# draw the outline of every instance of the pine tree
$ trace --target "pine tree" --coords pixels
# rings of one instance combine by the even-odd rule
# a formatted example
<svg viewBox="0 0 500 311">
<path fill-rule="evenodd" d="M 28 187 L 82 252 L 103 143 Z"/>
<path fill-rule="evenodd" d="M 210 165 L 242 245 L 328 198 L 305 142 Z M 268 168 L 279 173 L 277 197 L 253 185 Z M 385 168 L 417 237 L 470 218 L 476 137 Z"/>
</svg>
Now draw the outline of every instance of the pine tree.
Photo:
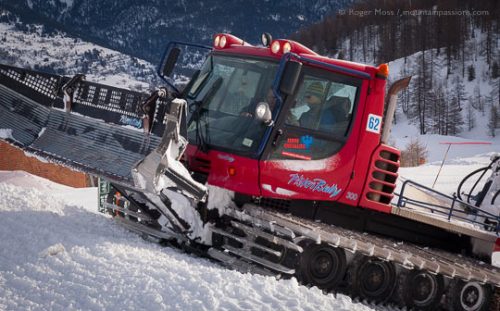
<svg viewBox="0 0 500 311">
<path fill-rule="evenodd" d="M 462 113 L 462 109 L 460 108 L 458 100 L 456 96 L 455 98 L 450 99 L 447 111 L 447 122 L 446 135 L 451 135 L 455 136 L 462 131 L 464 123 Z"/>
<path fill-rule="evenodd" d="M 481 112 L 484 117 L 485 114 L 485 107 L 484 102 L 480 89 L 479 85 L 477 85 L 474 87 L 473 94 L 474 108 L 475 108 Z"/>
<path fill-rule="evenodd" d="M 492 87 L 491 91 L 489 95 L 489 102 L 490 102 L 492 106 L 498 106 L 500 109 L 500 79 L 498 79 L 498 81 L 492 83 Z"/>
<path fill-rule="evenodd" d="M 410 101 L 410 91 L 407 87 L 401 91 L 400 96 L 401 105 L 403 113 L 407 114 L 409 109 Z M 407 65 L 402 65 L 399 74 L 400 77 L 406 77 L 408 76 L 407 69 Z"/>
<path fill-rule="evenodd" d="M 466 98 L 465 86 L 462 80 L 459 76 L 455 76 L 454 79 L 454 84 L 455 94 L 454 94 L 457 100 L 458 106 L 461 110 L 462 105 Z"/>
<path fill-rule="evenodd" d="M 475 115 L 473 107 L 472 99 L 470 98 L 469 97 L 466 114 L 467 121 L 467 125 L 468 131 L 471 131 L 476 125 Z"/>
<path fill-rule="evenodd" d="M 468 76 L 468 81 L 472 81 L 474 80 L 476 76 L 475 69 L 473 65 L 469 65 L 467 68 Z"/>
<path fill-rule="evenodd" d="M 428 92 L 427 97 L 428 101 L 433 104 L 429 106 L 429 117 L 432 121 L 432 132 L 438 134 L 443 135 L 447 135 L 445 134 L 446 122 L 446 102 L 444 98 L 443 89 L 440 84 L 435 91 Z"/>
<path fill-rule="evenodd" d="M 496 106 L 492 106 L 490 111 L 490 115 L 488 125 L 488 133 L 491 137 L 495 137 L 496 135 L 496 127 L 497 129 L 500 122 L 499 117 L 498 110 Z"/>
<path fill-rule="evenodd" d="M 500 75 L 500 69 L 498 64 L 495 60 L 495 62 L 493 62 L 491 73 L 491 78 L 494 79 L 498 78 Z"/>
<path fill-rule="evenodd" d="M 411 107 L 409 115 L 411 115 L 411 120 L 415 121 L 418 123 L 420 134 L 424 135 L 432 124 L 429 124 L 431 120 L 429 120 L 429 107 L 431 107 L 429 100 L 433 98 L 432 91 L 430 87 L 429 68 L 426 59 L 425 51 L 422 51 L 421 55 L 417 63 L 416 78 L 412 90 L 414 96 L 415 104 Z"/>
</svg>

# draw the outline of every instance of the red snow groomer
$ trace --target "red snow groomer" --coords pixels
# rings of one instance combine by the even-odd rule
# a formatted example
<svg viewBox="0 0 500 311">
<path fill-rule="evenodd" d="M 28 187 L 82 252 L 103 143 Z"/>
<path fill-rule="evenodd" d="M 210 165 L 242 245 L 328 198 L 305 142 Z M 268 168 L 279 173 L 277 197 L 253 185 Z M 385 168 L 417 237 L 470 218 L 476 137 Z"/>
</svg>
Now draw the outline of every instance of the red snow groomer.
<svg viewBox="0 0 500 311">
<path fill-rule="evenodd" d="M 88 82 L 80 75 L 70 78 L 4 66 L 0 66 L 0 127 L 12 130 L 6 140 L 30 152 L 108 180 L 102 204 L 119 223 L 130 229 L 196 252 L 239 270 L 265 274 L 297 277 L 302 283 L 380 303 L 389 301 L 415 309 L 484 310 L 498 307 L 500 279 L 499 266 L 500 159 L 497 155 L 483 172 L 492 171 L 484 186 L 474 186 L 465 199 L 440 193 L 411 181 L 402 182 L 399 197 L 395 198 L 400 152 L 387 144 L 396 105 L 397 93 L 409 84 L 409 77 L 391 84 L 386 101 L 385 91 L 389 70 L 386 64 L 375 67 L 321 56 L 299 43 L 288 40 L 274 40 L 267 34 L 263 35 L 262 45 L 253 46 L 230 34 L 216 34 L 212 47 L 173 42 L 168 45 L 158 73 L 170 85 L 149 95 Z M 170 78 L 185 82 L 182 88 Z"/>
</svg>

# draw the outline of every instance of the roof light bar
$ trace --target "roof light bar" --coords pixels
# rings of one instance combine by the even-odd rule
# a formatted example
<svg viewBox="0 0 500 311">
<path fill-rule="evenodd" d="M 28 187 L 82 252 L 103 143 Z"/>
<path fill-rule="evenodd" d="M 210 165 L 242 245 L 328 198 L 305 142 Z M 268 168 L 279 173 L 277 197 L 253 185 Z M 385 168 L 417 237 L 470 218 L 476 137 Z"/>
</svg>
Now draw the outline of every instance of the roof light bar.
<svg viewBox="0 0 500 311">
<path fill-rule="evenodd" d="M 233 45 L 247 45 L 243 40 L 233 35 L 224 33 L 219 33 L 221 34 L 216 34 L 214 38 L 214 48 L 218 49 L 222 49 L 227 48 Z"/>
<path fill-rule="evenodd" d="M 226 46 L 227 40 L 226 36 L 222 35 L 224 36 L 221 36 L 219 47 L 222 48 L 224 48 Z"/>
</svg>

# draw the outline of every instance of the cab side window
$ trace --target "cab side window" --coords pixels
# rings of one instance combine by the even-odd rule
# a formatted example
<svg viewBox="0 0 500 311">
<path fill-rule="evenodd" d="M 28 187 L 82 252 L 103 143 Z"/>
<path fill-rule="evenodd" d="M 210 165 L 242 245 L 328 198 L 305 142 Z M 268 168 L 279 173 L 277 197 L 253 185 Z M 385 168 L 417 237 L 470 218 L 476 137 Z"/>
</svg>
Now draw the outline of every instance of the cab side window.
<svg viewBox="0 0 500 311">
<path fill-rule="evenodd" d="M 270 155 L 270 159 L 285 159 L 310 160 L 326 158 L 338 152 L 346 140 L 353 117 L 354 107 L 358 94 L 360 83 L 356 84 L 351 81 L 345 81 L 341 78 L 336 80 L 336 76 L 328 77 L 305 73 L 301 81 L 301 85 L 292 99 L 288 99 L 283 112 L 285 116 L 282 126 L 283 134 L 276 140 L 276 146 Z"/>
</svg>

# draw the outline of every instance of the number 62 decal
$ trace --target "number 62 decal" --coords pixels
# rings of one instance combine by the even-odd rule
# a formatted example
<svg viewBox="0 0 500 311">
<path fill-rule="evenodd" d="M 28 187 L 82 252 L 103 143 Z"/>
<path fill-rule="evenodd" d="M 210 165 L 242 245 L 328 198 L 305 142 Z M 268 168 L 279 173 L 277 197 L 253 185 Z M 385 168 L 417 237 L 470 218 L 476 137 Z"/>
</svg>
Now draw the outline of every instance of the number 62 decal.
<svg viewBox="0 0 500 311">
<path fill-rule="evenodd" d="M 381 126 L 382 120 L 381 116 L 376 115 L 372 114 L 369 114 L 366 129 L 367 131 L 379 134 L 381 130 Z"/>
</svg>

